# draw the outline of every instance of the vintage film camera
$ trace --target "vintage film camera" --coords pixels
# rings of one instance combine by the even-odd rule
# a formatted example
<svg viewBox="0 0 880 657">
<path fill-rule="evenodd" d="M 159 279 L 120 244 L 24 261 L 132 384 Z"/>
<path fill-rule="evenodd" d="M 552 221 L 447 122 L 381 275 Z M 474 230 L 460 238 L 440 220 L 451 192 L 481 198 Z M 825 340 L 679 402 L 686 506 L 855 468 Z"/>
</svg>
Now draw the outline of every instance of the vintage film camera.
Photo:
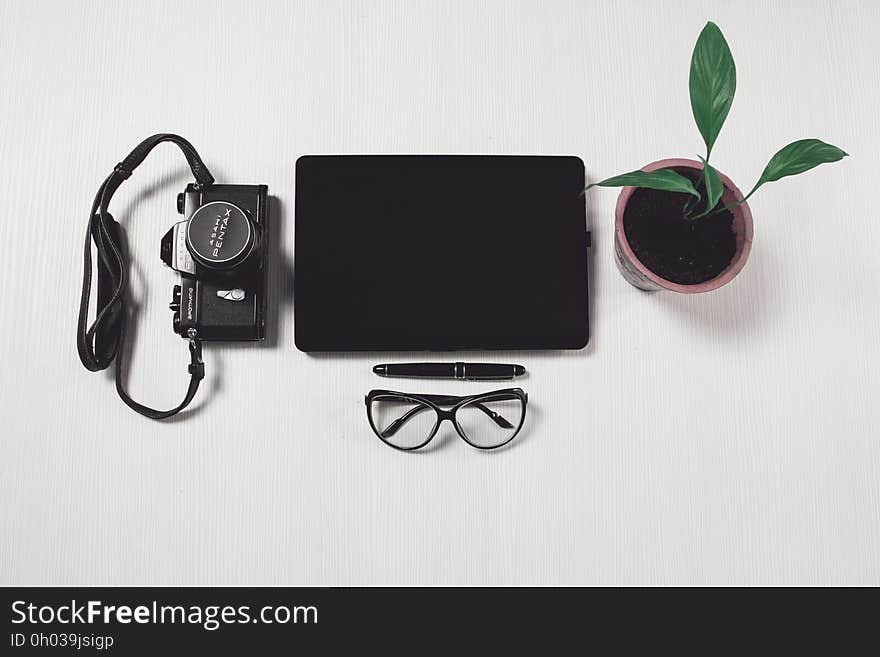
<svg viewBox="0 0 880 657">
<path fill-rule="evenodd" d="M 88 220 L 83 255 L 83 281 L 77 325 L 77 349 L 81 362 L 89 371 L 101 371 L 114 364 L 117 395 L 132 409 L 145 417 L 160 420 L 172 417 L 190 405 L 206 373 L 202 353 L 202 341 L 257 341 L 265 339 L 268 238 L 268 186 L 218 184 L 189 140 L 171 133 L 158 133 L 145 139 L 114 167 L 96 192 Z M 174 225 L 161 240 L 160 258 L 181 275 L 180 285 L 175 285 L 171 305 L 174 331 L 188 340 L 189 358 L 189 384 L 181 402 L 171 409 L 156 409 L 133 400 L 125 388 L 126 326 L 137 314 L 130 314 L 128 282 L 128 251 L 123 227 L 108 211 L 113 195 L 157 145 L 168 142 L 175 144 L 183 154 L 196 181 L 178 196 L 177 209 L 186 219 Z M 94 321 L 89 320 L 93 283 L 97 298 Z"/>
<path fill-rule="evenodd" d="M 161 257 L 164 263 L 181 274 L 180 285 L 175 285 L 171 305 L 174 331 L 184 337 L 195 337 L 208 341 L 263 340 L 265 335 L 267 228 L 268 190 L 265 185 L 235 185 L 213 184 L 202 189 L 191 183 L 178 197 L 178 211 L 187 218 L 172 227 L 161 240 Z"/>
</svg>

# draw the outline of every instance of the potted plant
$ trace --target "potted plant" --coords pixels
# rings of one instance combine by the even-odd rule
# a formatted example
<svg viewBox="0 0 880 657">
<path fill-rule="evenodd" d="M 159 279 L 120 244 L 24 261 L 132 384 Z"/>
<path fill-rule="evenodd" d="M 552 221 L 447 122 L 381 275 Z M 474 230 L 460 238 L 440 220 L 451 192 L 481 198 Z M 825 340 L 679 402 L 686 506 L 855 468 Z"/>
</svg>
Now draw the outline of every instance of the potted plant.
<svg viewBox="0 0 880 657">
<path fill-rule="evenodd" d="M 724 285 L 737 275 L 747 261 L 752 241 L 752 215 L 747 201 L 763 184 L 804 172 L 821 164 L 840 160 L 848 154 L 838 148 L 817 139 L 799 140 L 789 144 L 773 155 L 757 182 L 745 196 L 733 182 L 710 164 L 712 149 L 732 104 L 736 86 L 736 68 L 726 40 L 717 25 L 709 21 L 699 36 L 692 54 L 689 83 L 693 116 L 706 145 L 706 155 L 698 161 L 686 159 L 667 159 L 652 163 L 639 170 L 610 178 L 587 186 L 624 187 L 618 198 L 615 220 L 615 251 L 617 264 L 624 277 L 636 287 L 647 290 L 666 289 L 684 293 L 706 292 Z"/>
</svg>

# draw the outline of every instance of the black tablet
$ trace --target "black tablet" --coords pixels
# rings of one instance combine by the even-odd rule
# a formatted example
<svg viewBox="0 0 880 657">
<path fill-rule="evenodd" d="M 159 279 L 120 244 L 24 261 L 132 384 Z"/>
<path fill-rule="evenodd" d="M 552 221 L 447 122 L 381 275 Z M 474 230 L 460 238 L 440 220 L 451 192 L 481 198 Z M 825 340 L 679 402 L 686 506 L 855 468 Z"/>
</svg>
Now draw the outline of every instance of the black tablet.
<svg viewBox="0 0 880 657">
<path fill-rule="evenodd" d="M 294 291 L 296 347 L 304 351 L 330 351 L 579 349 L 588 342 L 587 252 L 589 235 L 585 226 L 584 164 L 578 157 L 378 155 L 337 156 L 309 155 L 296 160 Z"/>
</svg>

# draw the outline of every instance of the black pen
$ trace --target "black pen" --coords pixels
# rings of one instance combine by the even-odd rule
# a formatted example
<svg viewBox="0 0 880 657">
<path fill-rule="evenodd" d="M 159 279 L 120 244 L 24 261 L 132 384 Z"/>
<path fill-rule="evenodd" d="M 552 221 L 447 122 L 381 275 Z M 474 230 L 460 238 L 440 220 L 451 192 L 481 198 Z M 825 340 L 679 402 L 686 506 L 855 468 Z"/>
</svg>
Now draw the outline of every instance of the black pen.
<svg viewBox="0 0 880 657">
<path fill-rule="evenodd" d="M 373 372 L 378 375 L 388 377 L 431 378 L 473 380 L 508 380 L 525 373 L 525 369 L 522 365 L 508 364 L 472 363 L 454 362 L 456 363 L 415 363 L 381 364 L 373 367 Z"/>
</svg>

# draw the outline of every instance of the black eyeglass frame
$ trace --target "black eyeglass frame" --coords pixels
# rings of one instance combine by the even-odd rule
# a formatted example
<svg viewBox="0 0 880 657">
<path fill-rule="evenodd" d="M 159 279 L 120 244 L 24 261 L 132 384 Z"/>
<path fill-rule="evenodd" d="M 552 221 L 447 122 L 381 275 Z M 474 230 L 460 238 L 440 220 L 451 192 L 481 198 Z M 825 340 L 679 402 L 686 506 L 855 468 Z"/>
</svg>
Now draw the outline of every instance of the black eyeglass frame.
<svg viewBox="0 0 880 657">
<path fill-rule="evenodd" d="M 528 395 L 521 388 L 508 388 L 474 395 L 462 396 L 426 394 L 417 394 L 381 389 L 371 390 L 365 397 L 365 402 L 369 424 L 374 432 L 384 444 L 400 451 L 413 451 L 423 448 L 433 439 L 445 419 L 450 421 L 461 438 L 472 447 L 486 451 L 497 449 L 508 444 L 518 435 L 524 423 L 528 405 Z M 431 431 L 423 442 L 413 447 L 401 447 L 386 439 L 376 425 L 372 416 L 372 403 L 382 397 L 395 398 L 400 401 L 412 401 L 417 402 L 434 410 L 437 418 Z M 523 405 L 519 421 L 510 437 L 498 445 L 482 446 L 474 443 L 468 438 L 456 419 L 456 414 L 459 409 L 468 405 L 476 406 L 485 412 L 500 426 L 504 427 L 504 423 L 513 427 L 506 419 L 485 407 L 480 407 L 478 403 L 512 399 L 519 399 Z M 398 422 L 409 415 L 405 414 Z M 446 410 L 442 406 L 452 407 Z"/>
</svg>

